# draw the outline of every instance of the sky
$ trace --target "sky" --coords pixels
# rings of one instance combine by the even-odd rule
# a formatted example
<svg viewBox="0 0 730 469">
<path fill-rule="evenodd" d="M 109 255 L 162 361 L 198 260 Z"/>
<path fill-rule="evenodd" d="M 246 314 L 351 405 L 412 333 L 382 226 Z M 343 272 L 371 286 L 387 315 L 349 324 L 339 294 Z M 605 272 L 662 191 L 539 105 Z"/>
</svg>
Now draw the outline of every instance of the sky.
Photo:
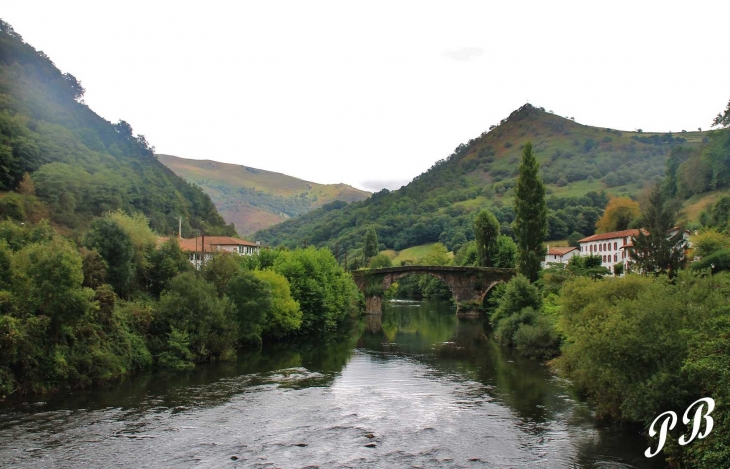
<svg viewBox="0 0 730 469">
<path fill-rule="evenodd" d="M 673 131 L 705 129 L 730 100 L 730 62 L 725 51 L 730 1 L 712 1 L 402 1 L 129 1 L 125 2 L 4 0 L 0 16 L 37 49 L 45 52 L 63 72 L 72 73 L 86 89 L 85 102 L 108 121 L 126 120 L 161 153 L 196 159 L 208 159 L 274 171 L 320 183 L 346 183 L 365 190 L 396 189 L 527 102 L 588 125 L 626 130 Z"/>
</svg>

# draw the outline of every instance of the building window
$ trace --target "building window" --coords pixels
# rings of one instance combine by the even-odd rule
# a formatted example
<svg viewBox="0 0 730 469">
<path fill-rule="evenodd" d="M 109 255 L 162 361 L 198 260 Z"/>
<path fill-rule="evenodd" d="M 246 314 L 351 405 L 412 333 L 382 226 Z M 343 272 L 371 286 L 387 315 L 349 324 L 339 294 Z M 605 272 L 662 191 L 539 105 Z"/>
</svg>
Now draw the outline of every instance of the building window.
<svg viewBox="0 0 730 469">
<path fill-rule="evenodd" d="M 618 261 L 618 257 L 617 254 L 614 254 L 614 262 L 617 262 Z"/>
<path fill-rule="evenodd" d="M 617 244 L 618 243 L 614 242 L 614 250 L 617 250 Z"/>
</svg>

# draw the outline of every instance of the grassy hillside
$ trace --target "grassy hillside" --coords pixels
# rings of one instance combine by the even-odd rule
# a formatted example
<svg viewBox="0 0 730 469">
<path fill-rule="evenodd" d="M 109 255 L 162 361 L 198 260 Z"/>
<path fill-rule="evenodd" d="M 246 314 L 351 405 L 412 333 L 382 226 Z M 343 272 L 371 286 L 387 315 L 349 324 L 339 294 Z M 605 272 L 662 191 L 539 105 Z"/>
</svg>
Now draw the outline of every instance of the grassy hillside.
<svg viewBox="0 0 730 469">
<path fill-rule="evenodd" d="M 364 200 L 371 194 L 357 189 L 345 184 L 319 184 L 299 179 L 279 173 L 238 165 L 222 163 L 208 160 L 191 160 L 169 155 L 157 154 L 158 159 L 178 175 L 202 188 L 210 197 L 226 222 L 235 224 L 237 231 L 242 235 L 268 227 L 290 218 L 299 216 L 323 205 L 337 200 L 348 202 Z"/>
<path fill-rule="evenodd" d="M 257 237 L 272 244 L 292 246 L 304 244 L 326 245 L 343 250 L 357 247 L 362 240 L 365 227 L 372 224 L 376 227 L 382 249 L 402 250 L 409 247 L 439 241 L 452 251 L 473 237 L 472 224 L 475 214 L 482 208 L 491 208 L 507 233 L 514 218 L 512 207 L 512 190 L 515 184 L 523 145 L 528 140 L 532 141 L 546 183 L 551 214 L 548 239 L 559 240 L 574 232 L 591 235 L 609 197 L 613 195 L 636 196 L 646 185 L 663 178 L 668 155 L 674 148 L 685 147 L 691 150 L 707 141 L 707 134 L 703 132 L 662 133 L 632 132 L 587 126 L 530 105 L 525 105 L 488 131 L 464 144 L 459 145 L 449 157 L 439 161 L 428 171 L 415 178 L 410 184 L 394 192 L 381 191 L 365 201 L 342 206 L 330 206 L 257 233 Z"/>
<path fill-rule="evenodd" d="M 0 217 L 21 220 L 50 217 L 55 224 L 74 230 L 83 228 L 92 218 L 106 211 L 120 208 L 130 212 L 141 212 L 150 218 L 152 226 L 159 232 L 169 234 L 178 229 L 177 217 L 182 215 L 185 234 L 189 234 L 192 228 L 199 228 L 210 234 L 233 234 L 232 227 L 227 227 L 208 196 L 198 188 L 177 176 L 154 157 L 152 148 L 143 136 L 133 134 L 132 127 L 124 121 L 113 124 L 98 116 L 83 103 L 84 89 L 74 76 L 60 71 L 46 55 L 28 44 L 6 23 L 0 21 L 0 191 L 18 191 L 1 198 Z"/>
</svg>

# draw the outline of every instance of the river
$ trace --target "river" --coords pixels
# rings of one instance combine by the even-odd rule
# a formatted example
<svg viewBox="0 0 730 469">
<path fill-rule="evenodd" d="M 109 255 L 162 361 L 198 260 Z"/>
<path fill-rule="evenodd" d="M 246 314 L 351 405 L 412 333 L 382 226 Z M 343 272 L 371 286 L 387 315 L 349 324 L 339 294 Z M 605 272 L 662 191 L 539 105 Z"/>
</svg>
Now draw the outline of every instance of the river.
<svg viewBox="0 0 730 469">
<path fill-rule="evenodd" d="M 274 467 L 291 468 L 373 467 L 606 468 L 661 467 L 660 461 L 648 460 L 642 455 L 647 446 L 639 431 L 598 426 L 589 407 L 572 395 L 568 384 L 555 376 L 547 366 L 514 356 L 488 339 L 481 322 L 458 320 L 448 303 L 388 303 L 382 316 L 368 316 L 354 326 L 352 333 L 333 341 L 267 348 L 264 352 L 242 355 L 237 362 L 205 365 L 189 371 L 139 374 L 120 383 L 82 391 L 2 403 L 0 407 L 0 467 L 25 468 L 65 467 L 196 468 Z"/>
</svg>

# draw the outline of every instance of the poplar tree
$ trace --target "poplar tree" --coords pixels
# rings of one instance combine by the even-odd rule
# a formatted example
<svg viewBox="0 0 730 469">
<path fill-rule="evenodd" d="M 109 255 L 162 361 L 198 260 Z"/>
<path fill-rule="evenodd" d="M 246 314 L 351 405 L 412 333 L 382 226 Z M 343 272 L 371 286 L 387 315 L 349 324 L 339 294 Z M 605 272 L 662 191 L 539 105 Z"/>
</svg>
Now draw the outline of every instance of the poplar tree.
<svg viewBox="0 0 730 469">
<path fill-rule="evenodd" d="M 474 221 L 474 230 L 477 253 L 477 262 L 480 267 L 490 267 L 494 266 L 497 253 L 497 242 L 500 232 L 499 222 L 493 214 L 487 210 L 481 210 Z"/>
<path fill-rule="evenodd" d="M 365 233 L 363 248 L 363 255 L 365 259 L 366 263 L 371 258 L 378 254 L 378 243 L 377 234 L 374 227 L 370 226 L 372 227 L 368 227 Z"/>
<path fill-rule="evenodd" d="M 547 206 L 545 200 L 545 186 L 539 174 L 539 164 L 533 153 L 531 142 L 527 142 L 524 147 L 515 192 L 515 210 L 516 216 L 514 227 L 518 247 L 517 260 L 517 266 L 520 273 L 524 275 L 532 282 L 536 282 L 545 254 L 545 249 L 543 244 L 547 231 Z"/>
</svg>

